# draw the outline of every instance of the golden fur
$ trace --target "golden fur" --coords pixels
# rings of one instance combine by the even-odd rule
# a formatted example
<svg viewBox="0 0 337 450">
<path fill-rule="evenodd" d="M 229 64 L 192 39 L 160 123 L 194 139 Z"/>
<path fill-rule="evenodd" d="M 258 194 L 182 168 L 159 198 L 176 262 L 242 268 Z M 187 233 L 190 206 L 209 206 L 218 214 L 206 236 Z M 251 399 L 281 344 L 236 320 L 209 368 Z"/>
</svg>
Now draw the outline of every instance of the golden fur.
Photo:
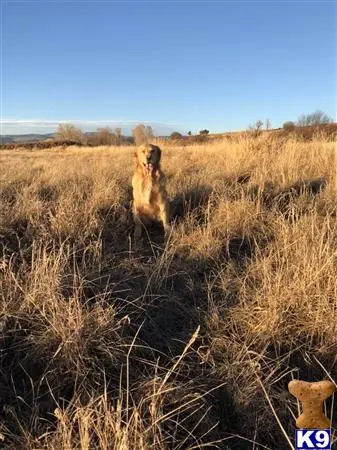
<svg viewBox="0 0 337 450">
<path fill-rule="evenodd" d="M 132 179 L 133 199 L 133 209 L 132 207 L 135 228 L 134 231 L 134 237 L 137 242 L 141 237 L 142 225 L 147 224 L 154 219 L 162 222 L 166 236 L 170 229 L 169 222 L 169 208 L 166 189 L 166 178 L 160 167 L 161 151 L 159 147 L 149 143 L 138 148 L 135 154 L 136 162 L 136 168 Z"/>
</svg>

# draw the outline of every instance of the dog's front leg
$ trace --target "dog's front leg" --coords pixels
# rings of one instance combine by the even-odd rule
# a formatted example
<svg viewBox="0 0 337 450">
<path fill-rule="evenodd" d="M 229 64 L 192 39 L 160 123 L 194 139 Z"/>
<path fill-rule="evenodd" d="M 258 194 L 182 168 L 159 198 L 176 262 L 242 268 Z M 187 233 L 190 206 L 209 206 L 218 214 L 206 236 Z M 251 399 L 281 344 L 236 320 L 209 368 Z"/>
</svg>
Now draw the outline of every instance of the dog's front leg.
<svg viewBox="0 0 337 450">
<path fill-rule="evenodd" d="M 137 242 L 139 242 L 141 238 L 142 230 L 142 223 L 137 213 L 135 213 L 133 214 L 134 220 L 134 240 Z"/>
<path fill-rule="evenodd" d="M 168 205 L 165 203 L 163 203 L 161 208 L 160 211 L 160 218 L 162 222 L 164 229 L 165 235 L 168 236 L 171 230 L 171 227 L 169 223 L 169 216 Z"/>
</svg>

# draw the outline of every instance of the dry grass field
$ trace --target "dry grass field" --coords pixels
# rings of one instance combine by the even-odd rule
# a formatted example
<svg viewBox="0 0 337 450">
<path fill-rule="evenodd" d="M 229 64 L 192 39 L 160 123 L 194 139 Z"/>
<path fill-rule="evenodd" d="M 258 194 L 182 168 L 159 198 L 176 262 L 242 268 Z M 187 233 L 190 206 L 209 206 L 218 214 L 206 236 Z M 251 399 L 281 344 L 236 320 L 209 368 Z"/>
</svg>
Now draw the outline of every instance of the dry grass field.
<svg viewBox="0 0 337 450">
<path fill-rule="evenodd" d="M 174 226 L 169 241 L 164 245 L 160 228 L 149 229 L 143 248 L 135 250 L 131 241 L 130 184 L 133 168 L 133 147 L 59 148 L 44 150 L 4 150 L 0 152 L 1 176 L 1 258 L 0 447 L 5 449 L 88 450 L 150 450 L 213 448 L 226 449 L 294 449 L 295 419 L 298 414 L 297 400 L 288 393 L 287 384 L 293 377 L 306 380 L 337 379 L 337 144 L 317 138 L 310 142 L 261 136 L 257 138 L 240 137 L 236 140 L 179 147 L 164 143 L 162 165 L 168 176 L 168 189 L 174 213 Z M 326 406 L 336 429 L 337 416 L 330 399 Z"/>
</svg>

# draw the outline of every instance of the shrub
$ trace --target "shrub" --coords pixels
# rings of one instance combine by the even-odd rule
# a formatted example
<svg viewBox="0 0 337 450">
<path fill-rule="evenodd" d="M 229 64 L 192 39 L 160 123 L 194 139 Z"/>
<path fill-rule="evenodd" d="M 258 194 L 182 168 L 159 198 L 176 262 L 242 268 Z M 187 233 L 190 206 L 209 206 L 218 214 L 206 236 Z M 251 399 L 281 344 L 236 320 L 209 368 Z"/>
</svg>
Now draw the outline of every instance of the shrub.
<svg viewBox="0 0 337 450">
<path fill-rule="evenodd" d="M 57 131 L 55 135 L 55 140 L 60 141 L 58 142 L 70 141 L 74 143 L 85 144 L 86 142 L 86 137 L 85 135 L 80 129 L 69 123 L 65 123 L 63 124 L 59 124 Z"/>
<path fill-rule="evenodd" d="M 297 122 L 298 127 L 299 126 L 311 126 L 315 125 L 328 124 L 333 122 L 333 119 L 323 112 L 324 111 L 316 110 L 316 111 L 310 114 L 302 114 L 299 118 Z"/>
<path fill-rule="evenodd" d="M 120 145 L 123 139 L 120 128 L 117 128 L 114 132 L 111 128 L 107 127 L 105 128 L 100 128 L 95 131 L 97 132 L 91 133 L 88 137 L 88 145 L 94 146 L 105 145 L 116 145 L 116 146 Z"/>
<path fill-rule="evenodd" d="M 172 133 L 171 132 L 170 138 L 173 140 L 178 140 L 182 138 L 183 137 L 182 134 L 176 131 Z"/>
<path fill-rule="evenodd" d="M 283 125 L 283 129 L 288 130 L 293 130 L 295 127 L 295 123 L 292 121 L 286 121 L 288 122 L 284 122 Z"/>
<path fill-rule="evenodd" d="M 203 130 L 202 130 L 198 133 L 202 136 L 207 136 L 209 134 L 209 130 L 205 129 Z"/>
<path fill-rule="evenodd" d="M 142 124 L 138 124 L 132 131 L 132 134 L 134 138 L 136 146 L 137 145 L 139 145 L 149 143 L 149 142 L 153 137 L 153 131 L 151 126 L 146 126 Z"/>
</svg>

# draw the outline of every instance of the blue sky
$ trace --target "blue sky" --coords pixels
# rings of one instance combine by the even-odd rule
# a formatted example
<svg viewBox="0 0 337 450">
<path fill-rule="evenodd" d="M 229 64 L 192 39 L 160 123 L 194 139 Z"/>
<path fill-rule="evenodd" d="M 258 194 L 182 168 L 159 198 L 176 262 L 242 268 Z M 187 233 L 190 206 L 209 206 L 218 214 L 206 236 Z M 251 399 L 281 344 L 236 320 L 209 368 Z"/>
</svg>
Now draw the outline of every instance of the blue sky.
<svg viewBox="0 0 337 450">
<path fill-rule="evenodd" d="M 1 60 L 2 89 L 1 106 L 1 133 L 52 132 L 59 121 L 74 121 L 85 131 L 102 125 L 121 126 L 125 132 L 135 123 L 153 123 L 158 133 L 174 129 L 197 132 L 205 127 L 213 132 L 242 129 L 259 119 L 270 119 L 272 126 L 277 127 L 287 120 L 296 120 L 300 114 L 322 109 L 336 120 L 337 88 L 337 3 L 330 1 L 173 1 L 29 1 L 1 0 L 2 55 Z"/>
</svg>

